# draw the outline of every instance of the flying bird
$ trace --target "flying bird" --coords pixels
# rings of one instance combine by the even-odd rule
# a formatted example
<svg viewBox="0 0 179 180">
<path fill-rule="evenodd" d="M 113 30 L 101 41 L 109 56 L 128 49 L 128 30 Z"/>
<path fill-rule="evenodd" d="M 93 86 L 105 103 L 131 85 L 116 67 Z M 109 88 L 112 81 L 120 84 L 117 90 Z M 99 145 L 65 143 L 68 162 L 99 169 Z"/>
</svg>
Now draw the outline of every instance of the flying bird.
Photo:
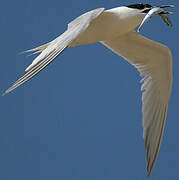
<svg viewBox="0 0 179 180">
<path fill-rule="evenodd" d="M 159 15 L 168 26 L 173 26 L 167 15 L 173 13 L 163 10 L 168 7 L 174 7 L 173 5 L 155 6 L 147 4 L 133 4 L 128 6 L 123 6 L 107 10 L 100 8 L 90 11 L 80 16 L 68 24 L 68 27 L 66 31 L 54 40 L 48 43 L 26 51 L 27 52 L 40 53 L 26 69 L 24 74 L 8 89 L 5 91 L 4 95 L 10 92 L 30 79 L 42 70 L 67 48 L 98 42 L 99 42 L 113 51 L 137 68 L 143 78 L 141 81 L 143 83 L 141 88 L 142 92 L 143 133 L 145 141 L 147 168 L 148 177 L 149 176 L 156 162 L 159 152 L 164 131 L 172 85 L 172 57 L 171 52 L 168 47 L 141 36 L 139 32 L 143 25 L 154 16 Z M 136 27 L 140 27 L 135 32 Z"/>
</svg>

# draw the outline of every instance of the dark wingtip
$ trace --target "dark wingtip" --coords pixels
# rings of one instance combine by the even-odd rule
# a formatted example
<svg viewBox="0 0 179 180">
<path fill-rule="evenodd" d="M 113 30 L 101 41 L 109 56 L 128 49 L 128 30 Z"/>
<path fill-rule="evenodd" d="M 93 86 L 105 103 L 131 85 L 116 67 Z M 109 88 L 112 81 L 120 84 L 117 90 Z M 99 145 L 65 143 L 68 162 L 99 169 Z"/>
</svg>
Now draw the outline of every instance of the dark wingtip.
<svg viewBox="0 0 179 180">
<path fill-rule="evenodd" d="M 147 178 L 150 178 L 151 172 L 151 170 L 147 170 Z"/>
</svg>

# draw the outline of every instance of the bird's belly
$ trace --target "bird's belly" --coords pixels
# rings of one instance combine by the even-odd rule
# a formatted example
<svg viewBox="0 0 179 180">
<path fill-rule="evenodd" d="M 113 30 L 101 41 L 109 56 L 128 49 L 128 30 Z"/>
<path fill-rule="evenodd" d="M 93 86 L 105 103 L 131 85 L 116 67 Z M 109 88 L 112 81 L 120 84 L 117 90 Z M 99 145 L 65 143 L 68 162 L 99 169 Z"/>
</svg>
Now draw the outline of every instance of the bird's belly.
<svg viewBox="0 0 179 180">
<path fill-rule="evenodd" d="M 131 18 L 124 18 L 119 15 L 115 13 L 107 12 L 109 11 L 104 11 L 102 14 L 92 21 L 86 30 L 82 33 L 74 40 L 72 44 L 68 45 L 71 46 L 77 46 L 85 44 L 96 43 L 94 42 L 102 41 L 115 38 L 128 32 L 135 28 L 141 21 L 139 18 L 134 19 L 130 17 Z"/>
</svg>

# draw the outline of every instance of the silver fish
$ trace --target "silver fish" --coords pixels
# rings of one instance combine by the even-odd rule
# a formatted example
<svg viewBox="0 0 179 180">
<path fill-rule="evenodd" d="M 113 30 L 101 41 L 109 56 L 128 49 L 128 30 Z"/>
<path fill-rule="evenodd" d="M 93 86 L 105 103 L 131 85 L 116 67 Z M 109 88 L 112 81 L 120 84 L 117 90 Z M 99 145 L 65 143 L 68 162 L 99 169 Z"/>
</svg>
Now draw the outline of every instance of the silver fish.
<svg viewBox="0 0 179 180">
<path fill-rule="evenodd" d="M 137 30 L 138 33 L 142 27 L 143 27 L 145 23 L 149 21 L 152 17 L 156 15 L 160 15 L 165 23 L 169 26 L 172 26 L 172 24 L 167 15 L 168 14 L 174 14 L 171 12 L 167 12 L 162 9 L 162 8 L 171 7 L 175 7 L 172 5 L 165 5 L 167 6 L 154 7 L 150 10 L 144 18 Z"/>
</svg>

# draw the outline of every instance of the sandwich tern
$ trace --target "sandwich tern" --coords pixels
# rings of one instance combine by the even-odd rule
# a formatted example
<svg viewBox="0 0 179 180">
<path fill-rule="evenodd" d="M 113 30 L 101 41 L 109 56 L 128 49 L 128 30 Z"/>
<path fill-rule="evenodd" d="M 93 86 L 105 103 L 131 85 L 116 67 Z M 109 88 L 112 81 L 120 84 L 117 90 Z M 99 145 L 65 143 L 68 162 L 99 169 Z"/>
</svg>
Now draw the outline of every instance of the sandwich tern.
<svg viewBox="0 0 179 180">
<path fill-rule="evenodd" d="M 143 133 L 145 141 L 147 168 L 148 175 L 149 177 L 156 162 L 158 155 L 164 131 L 165 123 L 167 115 L 168 105 L 171 93 L 172 83 L 172 56 L 168 47 L 153 41 L 142 36 L 138 33 L 142 26 L 152 17 L 156 15 L 161 16 L 165 23 L 170 26 L 172 25 L 167 15 L 173 13 L 164 11 L 164 8 L 170 7 L 174 7 L 173 5 L 155 6 L 147 4 L 131 4 L 133 5 L 119 7 L 107 10 L 100 8 L 90 11 L 80 16 L 68 24 L 68 27 L 66 31 L 54 40 L 48 43 L 27 51 L 28 52 L 40 53 L 26 69 L 24 74 L 8 89 L 5 91 L 4 95 L 10 92 L 30 79 L 38 73 L 54 60 L 54 59 L 68 47 L 72 47 L 92 43 L 99 42 L 113 51 L 137 68 L 143 78 L 141 81 L 143 83 L 141 88 L 142 92 Z M 137 33 L 134 29 L 139 26 Z"/>
</svg>

